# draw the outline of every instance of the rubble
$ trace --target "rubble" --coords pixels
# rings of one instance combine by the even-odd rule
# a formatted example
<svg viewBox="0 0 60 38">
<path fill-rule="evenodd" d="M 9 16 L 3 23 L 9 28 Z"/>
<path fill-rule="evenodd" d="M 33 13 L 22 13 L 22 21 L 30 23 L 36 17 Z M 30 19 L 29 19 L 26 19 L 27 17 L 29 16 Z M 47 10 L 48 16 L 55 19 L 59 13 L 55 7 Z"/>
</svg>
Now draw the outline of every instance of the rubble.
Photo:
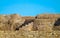
<svg viewBox="0 0 60 38">
<path fill-rule="evenodd" d="M 0 15 L 0 37 L 3 38 L 60 38 L 59 34 L 60 36 L 60 24 L 59 17 L 60 19 L 60 14 L 42 14 L 35 16 L 21 16 L 17 14 L 14 14 L 10 15 Z"/>
</svg>

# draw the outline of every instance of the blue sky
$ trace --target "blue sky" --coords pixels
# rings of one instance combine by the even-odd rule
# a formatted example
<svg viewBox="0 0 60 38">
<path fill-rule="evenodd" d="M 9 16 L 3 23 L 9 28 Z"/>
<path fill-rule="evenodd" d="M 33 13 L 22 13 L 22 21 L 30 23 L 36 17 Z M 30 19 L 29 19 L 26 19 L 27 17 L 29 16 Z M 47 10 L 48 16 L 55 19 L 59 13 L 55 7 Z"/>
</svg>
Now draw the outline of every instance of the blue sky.
<svg viewBox="0 0 60 38">
<path fill-rule="evenodd" d="M 12 14 L 16 13 L 21 15 L 24 16 L 34 16 L 38 14 L 42 14 L 46 13 L 51 14 L 60 14 L 59 11 L 60 13 L 60 0 L 0 0 L 0 14 Z"/>
</svg>

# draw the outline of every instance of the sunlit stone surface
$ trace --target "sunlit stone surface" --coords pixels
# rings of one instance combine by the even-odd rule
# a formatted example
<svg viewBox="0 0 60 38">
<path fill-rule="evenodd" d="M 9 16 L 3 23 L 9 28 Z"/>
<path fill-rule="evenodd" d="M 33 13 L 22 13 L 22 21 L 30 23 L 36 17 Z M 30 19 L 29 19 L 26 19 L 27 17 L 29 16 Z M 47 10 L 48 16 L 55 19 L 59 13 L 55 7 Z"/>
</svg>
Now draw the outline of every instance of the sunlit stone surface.
<svg viewBox="0 0 60 38">
<path fill-rule="evenodd" d="M 0 15 L 0 38 L 60 38 L 60 21 L 57 20 L 60 19 L 60 14 L 43 14 L 32 17 L 33 16 L 26 16 L 24 17 L 17 14 L 14 14 L 10 15 Z"/>
</svg>

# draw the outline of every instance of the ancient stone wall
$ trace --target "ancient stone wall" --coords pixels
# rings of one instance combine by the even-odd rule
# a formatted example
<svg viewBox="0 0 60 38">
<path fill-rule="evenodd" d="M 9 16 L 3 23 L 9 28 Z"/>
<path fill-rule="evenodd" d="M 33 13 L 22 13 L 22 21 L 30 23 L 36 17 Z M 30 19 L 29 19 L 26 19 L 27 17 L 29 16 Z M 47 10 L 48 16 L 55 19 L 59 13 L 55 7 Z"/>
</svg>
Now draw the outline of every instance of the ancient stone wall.
<svg viewBox="0 0 60 38">
<path fill-rule="evenodd" d="M 0 37 L 3 38 L 60 38 L 60 14 L 43 14 L 35 16 L 36 17 L 28 16 L 24 17 L 17 14 L 13 14 L 11 15 L 1 15 L 0 18 Z"/>
<path fill-rule="evenodd" d="M 56 25 L 55 27 L 54 23 L 60 18 L 60 15 L 58 14 L 41 14 L 43 15 L 38 15 L 34 18 L 36 18 L 34 21 L 33 28 L 36 30 L 40 30 L 38 31 L 44 30 L 42 31 L 52 32 L 53 29 L 57 29 L 59 26 Z"/>
</svg>

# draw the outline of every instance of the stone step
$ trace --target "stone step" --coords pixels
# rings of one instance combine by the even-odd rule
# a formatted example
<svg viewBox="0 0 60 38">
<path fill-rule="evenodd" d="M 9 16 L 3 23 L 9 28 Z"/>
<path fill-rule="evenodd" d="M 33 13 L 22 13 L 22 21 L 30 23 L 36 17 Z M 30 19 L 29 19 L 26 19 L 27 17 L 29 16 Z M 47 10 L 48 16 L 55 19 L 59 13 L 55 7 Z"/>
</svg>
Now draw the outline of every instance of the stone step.
<svg viewBox="0 0 60 38">
<path fill-rule="evenodd" d="M 35 16 L 39 19 L 48 19 L 59 18 L 60 16 L 60 14 L 43 14 Z"/>
<path fill-rule="evenodd" d="M 46 23 L 52 22 L 52 23 L 56 21 L 58 19 L 35 19 L 34 22 Z"/>
<path fill-rule="evenodd" d="M 32 30 L 33 24 L 33 22 L 29 23 L 18 30 L 25 30 L 29 31 Z"/>
</svg>

